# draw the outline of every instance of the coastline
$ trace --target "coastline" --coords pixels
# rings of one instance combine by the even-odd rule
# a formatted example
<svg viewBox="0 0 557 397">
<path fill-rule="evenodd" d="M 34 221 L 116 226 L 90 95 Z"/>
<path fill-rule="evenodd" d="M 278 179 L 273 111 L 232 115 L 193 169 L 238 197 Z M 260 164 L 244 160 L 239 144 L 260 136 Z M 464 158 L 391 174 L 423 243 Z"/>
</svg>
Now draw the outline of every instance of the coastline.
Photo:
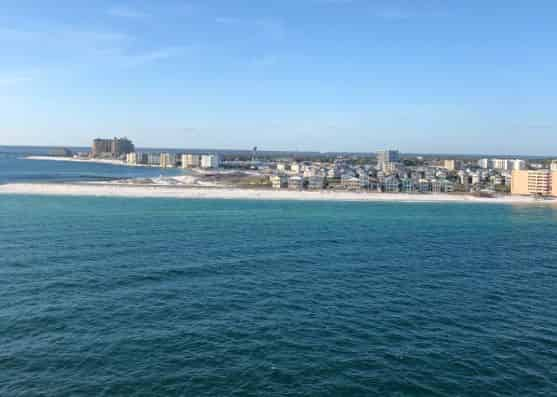
<svg viewBox="0 0 557 397">
<path fill-rule="evenodd" d="M 57 196 L 87 196 L 110 197 L 147 198 L 206 199 L 258 200 L 321 201 L 370 202 L 409 202 L 440 203 L 473 203 L 506 204 L 536 204 L 557 205 L 557 200 L 540 201 L 531 197 L 521 196 L 501 196 L 494 198 L 487 198 L 468 195 L 446 194 L 365 193 L 361 192 L 311 191 L 269 190 L 258 189 L 191 187 L 171 187 L 167 186 L 78 183 L 9 183 L 0 186 L 0 195 L 34 195 Z"/>
<path fill-rule="evenodd" d="M 102 164 L 111 165 L 131 167 L 140 167 L 159 168 L 161 167 L 144 164 L 130 164 L 123 160 L 107 159 L 98 159 L 96 158 L 92 159 L 88 159 L 68 157 L 39 156 L 27 156 L 22 159 L 29 160 L 50 161 L 67 162 L 90 163 Z"/>
</svg>

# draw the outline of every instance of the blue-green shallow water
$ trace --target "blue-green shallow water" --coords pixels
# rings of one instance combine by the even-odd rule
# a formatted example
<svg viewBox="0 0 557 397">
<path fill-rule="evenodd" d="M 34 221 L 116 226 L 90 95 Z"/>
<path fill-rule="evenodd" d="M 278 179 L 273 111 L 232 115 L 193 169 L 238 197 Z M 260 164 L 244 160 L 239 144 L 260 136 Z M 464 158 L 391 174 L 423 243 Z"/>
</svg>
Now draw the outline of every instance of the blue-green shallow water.
<svg viewBox="0 0 557 397">
<path fill-rule="evenodd" d="M 252 396 L 557 396 L 557 211 L 548 207 L 517 207 L 497 205 L 208 201 L 0 196 L 0 396 L 126 395 Z"/>
</svg>

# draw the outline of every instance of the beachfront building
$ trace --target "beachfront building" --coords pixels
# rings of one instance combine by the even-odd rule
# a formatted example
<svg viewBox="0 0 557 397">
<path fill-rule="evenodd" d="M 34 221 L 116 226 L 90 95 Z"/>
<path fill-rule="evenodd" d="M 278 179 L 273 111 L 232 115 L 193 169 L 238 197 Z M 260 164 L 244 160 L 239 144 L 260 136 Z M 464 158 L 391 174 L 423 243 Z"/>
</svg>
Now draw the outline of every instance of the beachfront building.
<svg viewBox="0 0 557 397">
<path fill-rule="evenodd" d="M 270 181 L 274 189 L 280 189 L 288 187 L 288 177 L 284 175 L 273 175 L 270 177 Z"/>
<path fill-rule="evenodd" d="M 287 167 L 286 163 L 280 162 L 281 163 L 277 163 L 277 171 L 280 172 L 286 172 L 287 168 Z"/>
<path fill-rule="evenodd" d="M 308 189 L 313 190 L 322 190 L 325 186 L 325 177 L 321 175 L 313 175 L 308 178 Z"/>
<path fill-rule="evenodd" d="M 201 168 L 208 169 L 214 169 L 219 168 L 220 164 L 220 156 L 217 154 L 210 154 L 206 155 L 202 155 L 201 158 Z"/>
<path fill-rule="evenodd" d="M 369 189 L 370 185 L 370 178 L 368 173 L 364 170 L 361 170 L 359 174 L 359 178 L 360 188 L 365 189 Z"/>
<path fill-rule="evenodd" d="M 133 165 L 137 164 L 137 153 L 133 152 L 134 153 L 128 153 L 126 156 L 126 163 Z"/>
<path fill-rule="evenodd" d="M 126 162 L 131 165 L 134 165 L 147 164 L 147 155 L 143 153 L 139 152 L 131 152 L 133 153 L 128 153 L 126 156 Z"/>
<path fill-rule="evenodd" d="M 174 168 L 176 165 L 176 156 L 172 153 L 161 153 L 160 156 L 160 167 L 163 168 Z"/>
<path fill-rule="evenodd" d="M 197 154 L 182 154 L 182 159 L 181 157 L 182 163 L 182 168 L 197 168 L 201 166 L 201 155 Z"/>
<path fill-rule="evenodd" d="M 98 138 L 93 141 L 91 155 L 93 157 L 115 158 L 119 158 L 126 154 L 131 153 L 135 151 L 135 147 L 131 140 L 124 138 L 118 138 L 114 137 L 113 139 L 106 139 Z"/>
<path fill-rule="evenodd" d="M 399 178 L 396 176 L 392 175 L 385 178 L 384 183 L 384 191 L 390 193 L 397 193 L 401 191 L 401 184 Z"/>
<path fill-rule="evenodd" d="M 160 165 L 160 153 L 148 153 L 147 156 L 147 164 L 151 166 L 154 166 L 159 167 Z"/>
<path fill-rule="evenodd" d="M 514 170 L 512 174 L 511 193 L 517 195 L 557 195 L 557 172 L 552 172 L 548 169 L 541 169 L 539 170 Z"/>
<path fill-rule="evenodd" d="M 421 193 L 431 193 L 432 189 L 432 187 L 430 181 L 426 179 L 420 179 L 417 185 L 418 191 Z"/>
<path fill-rule="evenodd" d="M 416 190 L 416 186 L 414 182 L 411 178 L 406 178 L 401 181 L 401 191 L 405 193 L 414 193 Z"/>
<path fill-rule="evenodd" d="M 434 193 L 449 193 L 454 191 L 454 184 L 451 182 L 447 180 L 443 179 L 439 180 L 435 180 L 431 181 L 431 191 Z"/>
<path fill-rule="evenodd" d="M 552 172 L 557 172 L 557 160 L 554 160 L 551 162 L 550 169 Z"/>
<path fill-rule="evenodd" d="M 304 185 L 304 180 L 302 177 L 298 176 L 292 176 L 288 178 L 288 189 L 293 190 L 302 190 Z"/>
<path fill-rule="evenodd" d="M 341 176 L 341 184 L 344 189 L 349 190 L 360 190 L 361 186 L 360 185 L 360 179 L 356 177 L 351 173 L 348 173 Z"/>
</svg>

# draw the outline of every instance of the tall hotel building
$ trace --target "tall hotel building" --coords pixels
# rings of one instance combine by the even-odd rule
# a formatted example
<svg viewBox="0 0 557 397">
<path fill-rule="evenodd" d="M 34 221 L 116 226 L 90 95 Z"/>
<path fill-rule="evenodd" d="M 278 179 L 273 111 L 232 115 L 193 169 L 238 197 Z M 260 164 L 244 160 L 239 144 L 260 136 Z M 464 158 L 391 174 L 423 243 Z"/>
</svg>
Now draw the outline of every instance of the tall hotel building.
<svg viewBox="0 0 557 397">
<path fill-rule="evenodd" d="M 135 150 L 134 144 L 129 139 L 125 138 L 116 138 L 111 139 L 101 139 L 99 138 L 94 140 L 92 146 L 92 151 L 91 153 L 93 157 L 111 157 L 116 158 L 126 154 L 134 152 Z"/>
<path fill-rule="evenodd" d="M 512 194 L 521 195 L 532 195 L 557 196 L 557 171 L 546 169 L 539 170 L 514 170 L 512 174 L 511 191 Z"/>
<path fill-rule="evenodd" d="M 384 150 L 377 152 L 376 157 L 379 164 L 387 162 L 391 162 L 395 163 L 400 161 L 400 155 L 398 150 Z"/>
</svg>

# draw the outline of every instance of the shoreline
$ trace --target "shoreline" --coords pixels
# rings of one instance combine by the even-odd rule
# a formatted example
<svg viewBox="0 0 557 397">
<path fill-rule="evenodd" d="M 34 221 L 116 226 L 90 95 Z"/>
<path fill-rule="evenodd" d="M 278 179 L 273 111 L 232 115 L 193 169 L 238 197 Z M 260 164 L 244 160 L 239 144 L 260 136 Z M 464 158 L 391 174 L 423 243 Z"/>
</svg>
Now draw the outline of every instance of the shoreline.
<svg viewBox="0 0 557 397">
<path fill-rule="evenodd" d="M 311 191 L 270 190 L 233 188 L 132 185 L 84 183 L 9 183 L 0 186 L 0 195 L 32 195 L 55 196 L 79 196 L 147 198 L 205 199 L 257 200 L 278 201 L 282 200 L 295 201 L 333 201 L 356 202 L 393 202 L 456 203 L 517 204 L 534 204 L 557 205 L 557 200 L 540 201 L 528 196 L 501 196 L 494 198 L 485 198 L 468 195 L 448 194 L 369 193 L 363 192 Z"/>
<path fill-rule="evenodd" d="M 109 159 L 100 159 L 96 158 L 90 159 L 81 158 L 65 157 L 43 156 L 28 156 L 26 157 L 22 157 L 22 159 L 27 160 L 51 161 L 66 162 L 89 163 L 101 164 L 118 166 L 133 167 L 160 168 L 160 167 L 152 165 L 142 164 L 130 164 L 123 160 Z"/>
</svg>

